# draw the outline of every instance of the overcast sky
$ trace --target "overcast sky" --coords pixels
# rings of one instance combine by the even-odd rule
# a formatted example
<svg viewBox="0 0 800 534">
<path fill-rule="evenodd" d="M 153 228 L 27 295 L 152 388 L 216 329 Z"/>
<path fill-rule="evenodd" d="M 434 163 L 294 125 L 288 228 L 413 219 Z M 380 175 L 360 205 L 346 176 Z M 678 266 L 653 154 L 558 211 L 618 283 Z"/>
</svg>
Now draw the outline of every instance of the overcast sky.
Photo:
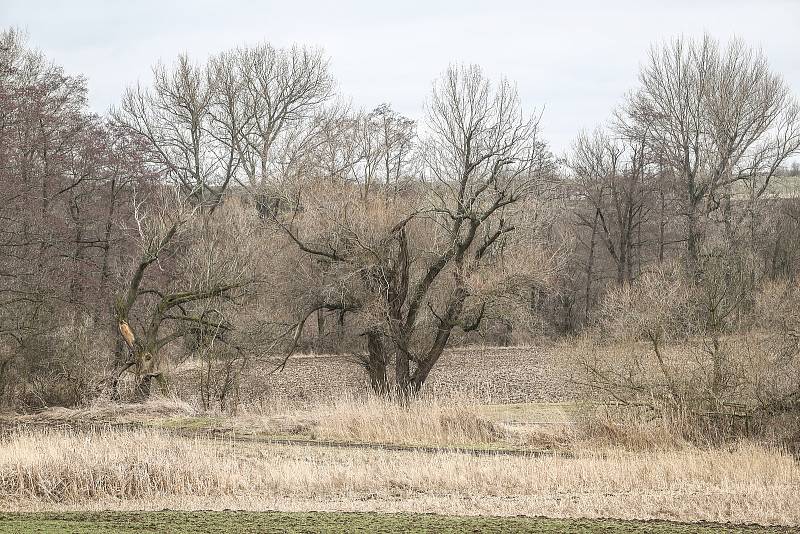
<svg viewBox="0 0 800 534">
<path fill-rule="evenodd" d="M 543 109 L 543 134 L 558 154 L 568 147 L 577 132 L 604 123 L 629 89 L 635 88 L 637 71 L 650 43 L 681 34 L 693 37 L 707 31 L 723 41 L 737 35 L 765 51 L 774 69 L 782 74 L 798 96 L 800 92 L 800 0 L 588 1 L 562 0 L 546 2 L 405 0 L 392 2 L 364 1 L 150 1 L 101 0 L 85 1 L 0 0 L 0 27 L 18 26 L 28 31 L 31 43 L 70 72 L 87 75 L 92 108 L 101 113 L 117 102 L 125 86 L 150 77 L 150 66 L 159 60 L 170 61 L 182 51 L 199 60 L 229 47 L 267 41 L 278 47 L 295 43 L 322 46 L 331 58 L 331 66 L 341 92 L 357 107 L 370 109 L 385 101 L 397 110 L 419 120 L 433 79 L 451 62 L 478 63 L 493 77 L 503 74 L 518 84 L 525 107 Z"/>
</svg>

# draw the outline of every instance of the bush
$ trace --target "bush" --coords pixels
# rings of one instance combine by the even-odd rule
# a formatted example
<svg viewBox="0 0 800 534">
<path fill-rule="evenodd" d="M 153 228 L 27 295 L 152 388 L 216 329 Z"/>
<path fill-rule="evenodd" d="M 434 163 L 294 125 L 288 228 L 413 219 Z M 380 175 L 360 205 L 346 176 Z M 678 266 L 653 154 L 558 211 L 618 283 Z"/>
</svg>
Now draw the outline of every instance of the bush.
<svg viewBox="0 0 800 534">
<path fill-rule="evenodd" d="M 704 270 L 692 284 L 676 269 L 667 269 L 644 275 L 634 283 L 610 291 L 603 304 L 604 316 L 596 331 L 577 339 L 576 352 L 583 383 L 603 398 L 632 410 L 645 410 L 653 417 L 670 422 L 671 427 L 677 420 L 683 437 L 716 439 L 725 435 L 759 434 L 784 443 L 796 441 L 800 406 L 800 289 L 795 283 L 767 284 L 755 291 L 740 285 L 742 269 L 727 268 L 736 264 L 704 262 Z"/>
<path fill-rule="evenodd" d="M 75 321 L 48 334 L 26 338 L 12 351 L 0 376 L 0 406 L 25 410 L 36 409 L 48 406 L 67 406 L 84 405 L 101 393 L 106 379 L 112 352 L 110 336 L 100 336 L 91 320 L 86 319 L 81 322 Z"/>
</svg>

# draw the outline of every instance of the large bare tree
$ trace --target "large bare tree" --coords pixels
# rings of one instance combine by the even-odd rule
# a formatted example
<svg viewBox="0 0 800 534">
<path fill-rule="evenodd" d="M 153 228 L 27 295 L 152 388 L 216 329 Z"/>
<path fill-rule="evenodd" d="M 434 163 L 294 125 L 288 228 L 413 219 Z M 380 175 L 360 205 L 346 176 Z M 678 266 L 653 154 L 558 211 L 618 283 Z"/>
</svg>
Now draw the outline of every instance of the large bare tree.
<svg viewBox="0 0 800 534">
<path fill-rule="evenodd" d="M 680 185 L 679 192 L 686 224 L 685 236 L 690 269 L 696 270 L 706 216 L 720 209 L 728 225 L 731 217 L 730 202 L 742 182 L 754 182 L 759 185 L 751 188 L 753 201 L 763 195 L 779 168 L 800 148 L 800 108 L 782 78 L 772 71 L 765 56 L 736 39 L 724 47 L 707 35 L 699 40 L 680 38 L 653 47 L 639 74 L 639 86 L 631 95 L 619 114 L 620 128 L 628 137 L 645 142 L 655 158 L 672 172 Z"/>
<path fill-rule="evenodd" d="M 419 391 L 450 341 L 454 330 L 469 331 L 477 328 L 491 306 L 501 301 L 503 295 L 524 295 L 523 285 L 549 276 L 552 263 L 535 247 L 529 231 L 517 242 L 508 237 L 526 221 L 526 201 L 539 192 L 553 171 L 550 154 L 537 136 L 538 118 L 523 112 L 515 87 L 505 80 L 492 84 L 477 66 L 449 68 L 436 83 L 427 107 L 427 130 L 431 133 L 421 140 L 420 156 L 424 172 L 392 201 L 364 202 L 365 181 L 331 182 L 328 178 L 294 191 L 297 209 L 289 216 L 274 215 L 274 221 L 297 250 L 326 264 L 326 276 L 307 293 L 304 306 L 299 306 L 293 346 L 310 314 L 321 308 L 354 316 L 366 343 L 364 362 L 374 388 L 384 393 L 395 388 L 404 397 Z M 531 254 L 521 262 L 510 251 L 505 264 L 496 252 L 505 243 Z M 394 364 L 394 380 L 390 380 L 390 365 Z"/>
<path fill-rule="evenodd" d="M 173 67 L 159 65 L 153 69 L 153 87 L 137 86 L 127 91 L 114 117 L 116 124 L 141 142 L 155 179 L 136 207 L 135 238 L 139 245 L 133 259 L 134 267 L 115 304 L 119 333 L 127 348 L 127 356 L 118 359 L 112 378 L 112 394 L 116 394 L 116 383 L 123 372 L 132 369 L 138 377 L 140 391 L 146 395 L 153 377 L 164 383 L 166 368 L 160 349 L 184 335 L 197 325 L 205 326 L 206 319 L 193 308 L 200 302 L 232 296 L 232 292 L 253 281 L 248 271 L 234 257 L 220 258 L 222 246 L 207 247 L 214 242 L 218 226 L 227 224 L 218 214 L 227 190 L 239 169 L 240 159 L 236 151 L 237 123 L 231 120 L 237 104 L 226 98 L 230 81 L 215 66 L 194 65 L 182 55 Z M 206 251 L 200 266 L 191 264 L 202 249 Z M 132 322 L 138 308 L 139 327 Z M 165 334 L 163 326 L 172 325 Z"/>
<path fill-rule="evenodd" d="M 241 176 L 237 175 L 237 182 L 259 198 L 269 194 L 270 187 L 286 173 L 286 167 L 300 144 L 307 140 L 307 131 L 314 131 L 314 119 L 333 95 L 334 83 L 328 68 L 328 61 L 321 49 L 303 47 L 277 48 L 267 43 L 255 46 L 230 50 L 211 59 L 210 67 L 217 81 L 218 99 L 224 104 L 217 118 L 225 124 L 231 147 L 240 163 Z"/>
</svg>

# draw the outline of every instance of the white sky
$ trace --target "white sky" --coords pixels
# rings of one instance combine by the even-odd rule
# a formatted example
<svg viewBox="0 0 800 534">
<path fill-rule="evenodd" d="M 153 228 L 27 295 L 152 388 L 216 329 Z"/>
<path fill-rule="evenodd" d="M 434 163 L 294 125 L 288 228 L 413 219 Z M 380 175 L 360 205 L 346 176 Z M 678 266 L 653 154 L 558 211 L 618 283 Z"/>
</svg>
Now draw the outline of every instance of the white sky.
<svg viewBox="0 0 800 534">
<path fill-rule="evenodd" d="M 566 149 L 580 128 L 589 129 L 606 121 L 626 92 L 635 87 L 637 70 L 650 43 L 681 34 L 694 36 L 706 31 L 724 41 L 735 34 L 765 51 L 772 65 L 800 96 L 800 0 L 548 1 L 394 1 L 250 1 L 0 0 L 0 27 L 18 26 L 29 31 L 30 43 L 73 74 L 82 73 L 88 77 L 91 107 L 100 113 L 116 103 L 126 85 L 149 79 L 149 67 L 159 60 L 170 61 L 182 51 L 199 60 L 224 49 L 266 40 L 277 46 L 307 44 L 325 47 L 342 95 L 351 99 L 354 106 L 369 109 L 388 101 L 398 111 L 419 120 L 433 79 L 452 62 L 478 63 L 493 77 L 503 74 L 517 83 L 526 108 L 543 108 L 543 133 L 557 154 Z"/>
</svg>

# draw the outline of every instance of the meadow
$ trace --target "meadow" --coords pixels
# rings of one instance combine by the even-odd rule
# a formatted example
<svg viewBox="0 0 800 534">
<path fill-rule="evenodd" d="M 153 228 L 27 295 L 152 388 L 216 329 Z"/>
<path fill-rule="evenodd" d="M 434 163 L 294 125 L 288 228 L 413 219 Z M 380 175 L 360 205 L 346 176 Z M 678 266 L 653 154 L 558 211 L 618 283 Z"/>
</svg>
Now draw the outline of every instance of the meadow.
<svg viewBox="0 0 800 534">
<path fill-rule="evenodd" d="M 800 525 L 800 462 L 787 448 L 745 437 L 719 444 L 689 441 L 664 421 L 628 420 L 582 396 L 580 388 L 571 382 L 557 347 L 451 351 L 442 369 L 450 381 L 433 378 L 433 390 L 405 406 L 351 387 L 333 394 L 340 377 L 332 370 L 347 363 L 338 356 L 300 358 L 284 372 L 271 375 L 273 395 L 268 403 L 243 403 L 235 414 L 203 410 L 194 403 L 174 397 L 154 398 L 141 404 L 116 404 L 105 401 L 77 409 L 55 408 L 32 414 L 5 414 L 0 425 L 0 511 L 0 529 L 71 528 L 70 532 L 102 532 L 119 517 L 158 530 L 176 520 L 185 531 L 198 520 L 222 531 L 261 531 L 261 523 L 302 532 L 314 517 L 319 528 L 368 531 L 377 520 L 386 531 L 407 531 L 410 524 L 422 531 L 508 531 L 564 531 L 675 532 L 794 527 Z M 490 369 L 537 379 L 512 391 L 463 381 L 447 367 L 463 369 L 467 360 L 474 363 L 462 376 L 491 375 Z M 330 370 L 313 375 L 308 368 L 324 359 Z M 197 366 L 191 362 L 182 369 L 185 388 Z M 224 511 L 271 512 L 266 516 Z M 520 367 L 497 366 L 501 360 Z M 304 384 L 298 377 L 317 376 Z M 543 380 L 549 388 L 536 390 Z"/>
</svg>

